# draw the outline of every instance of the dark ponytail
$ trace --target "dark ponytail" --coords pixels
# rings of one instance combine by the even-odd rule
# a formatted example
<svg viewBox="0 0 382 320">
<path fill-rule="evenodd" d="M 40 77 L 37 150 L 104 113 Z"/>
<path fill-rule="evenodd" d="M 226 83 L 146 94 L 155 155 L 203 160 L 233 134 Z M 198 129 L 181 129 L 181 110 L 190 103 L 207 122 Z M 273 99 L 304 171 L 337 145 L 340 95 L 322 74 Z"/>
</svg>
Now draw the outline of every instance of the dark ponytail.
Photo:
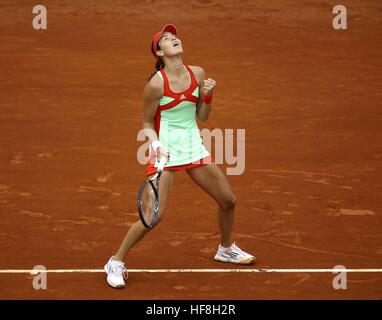
<svg viewBox="0 0 382 320">
<path fill-rule="evenodd" d="M 148 79 L 148 81 L 150 81 L 152 77 L 156 74 L 156 72 L 164 68 L 165 65 L 161 57 L 158 57 L 156 62 L 155 64 L 155 68 L 156 70 L 152 73 Z M 153 44 L 152 42 L 151 50 L 155 57 L 154 49 L 153 48 Z M 157 44 L 157 50 L 160 50 L 159 41 Z"/>
</svg>

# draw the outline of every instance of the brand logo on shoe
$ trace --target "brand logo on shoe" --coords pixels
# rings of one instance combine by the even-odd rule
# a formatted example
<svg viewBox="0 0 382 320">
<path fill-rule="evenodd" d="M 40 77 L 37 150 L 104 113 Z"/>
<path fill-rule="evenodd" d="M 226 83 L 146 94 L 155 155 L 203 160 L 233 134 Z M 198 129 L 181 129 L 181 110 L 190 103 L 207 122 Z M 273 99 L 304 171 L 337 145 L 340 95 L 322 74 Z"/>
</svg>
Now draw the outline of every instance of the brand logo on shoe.
<svg viewBox="0 0 382 320">
<path fill-rule="evenodd" d="M 240 255 L 238 253 L 234 252 L 224 252 L 222 255 L 227 258 L 236 258 Z"/>
</svg>

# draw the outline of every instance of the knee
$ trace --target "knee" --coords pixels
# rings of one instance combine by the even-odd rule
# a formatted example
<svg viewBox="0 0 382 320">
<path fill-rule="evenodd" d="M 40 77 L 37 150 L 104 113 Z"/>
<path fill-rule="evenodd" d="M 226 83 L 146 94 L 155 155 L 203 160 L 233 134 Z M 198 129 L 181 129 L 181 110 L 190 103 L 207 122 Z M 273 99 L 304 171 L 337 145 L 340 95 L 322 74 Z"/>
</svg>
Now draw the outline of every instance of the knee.
<svg viewBox="0 0 382 320">
<path fill-rule="evenodd" d="M 231 194 L 226 196 L 220 201 L 219 205 L 221 209 L 226 210 L 231 210 L 235 208 L 236 204 L 236 197 L 233 193 Z"/>
</svg>

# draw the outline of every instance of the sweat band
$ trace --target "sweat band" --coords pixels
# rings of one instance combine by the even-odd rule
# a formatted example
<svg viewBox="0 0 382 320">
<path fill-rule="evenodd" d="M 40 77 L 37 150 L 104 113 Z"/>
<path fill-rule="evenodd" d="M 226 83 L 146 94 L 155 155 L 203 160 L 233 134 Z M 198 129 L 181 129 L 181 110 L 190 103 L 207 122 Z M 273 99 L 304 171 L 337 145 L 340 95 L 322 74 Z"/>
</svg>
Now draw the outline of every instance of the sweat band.
<svg viewBox="0 0 382 320">
<path fill-rule="evenodd" d="M 206 96 L 203 97 L 203 102 L 207 104 L 210 104 L 212 102 L 212 98 L 213 94 L 211 91 L 210 95 Z"/>
</svg>

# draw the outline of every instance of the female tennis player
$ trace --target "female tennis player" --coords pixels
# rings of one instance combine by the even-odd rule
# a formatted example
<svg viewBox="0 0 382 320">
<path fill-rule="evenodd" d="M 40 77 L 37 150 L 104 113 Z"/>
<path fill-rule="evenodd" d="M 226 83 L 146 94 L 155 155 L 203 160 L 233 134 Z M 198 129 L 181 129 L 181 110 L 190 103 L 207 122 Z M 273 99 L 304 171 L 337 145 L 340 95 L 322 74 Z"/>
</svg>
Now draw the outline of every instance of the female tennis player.
<svg viewBox="0 0 382 320">
<path fill-rule="evenodd" d="M 212 162 L 211 156 L 204 146 L 201 139 L 196 121 L 196 114 L 202 122 L 206 121 L 211 110 L 212 94 L 216 84 L 215 80 L 206 77 L 204 71 L 201 67 L 184 65 L 182 59 L 183 48 L 175 25 L 168 24 L 159 32 L 154 35 L 151 50 L 157 60 L 156 65 L 156 72 L 152 74 L 144 90 L 144 113 L 143 126 L 150 139 L 153 158 L 149 163 L 146 170 L 146 175 L 151 176 L 156 173 L 159 160 L 162 156 L 169 157 L 159 183 L 159 204 L 158 221 L 162 220 L 166 207 L 168 194 L 177 170 L 185 170 L 192 180 L 213 198 L 218 203 L 218 219 L 221 235 L 221 240 L 214 258 L 218 261 L 240 264 L 250 264 L 255 261 L 255 257 L 241 250 L 232 239 L 232 230 L 236 200 L 228 181 L 218 166 Z M 105 266 L 108 284 L 115 288 L 124 288 L 127 275 L 124 262 L 130 249 L 142 239 L 149 230 L 140 221 L 136 221 L 130 228 L 115 255 L 111 257 Z"/>
</svg>

